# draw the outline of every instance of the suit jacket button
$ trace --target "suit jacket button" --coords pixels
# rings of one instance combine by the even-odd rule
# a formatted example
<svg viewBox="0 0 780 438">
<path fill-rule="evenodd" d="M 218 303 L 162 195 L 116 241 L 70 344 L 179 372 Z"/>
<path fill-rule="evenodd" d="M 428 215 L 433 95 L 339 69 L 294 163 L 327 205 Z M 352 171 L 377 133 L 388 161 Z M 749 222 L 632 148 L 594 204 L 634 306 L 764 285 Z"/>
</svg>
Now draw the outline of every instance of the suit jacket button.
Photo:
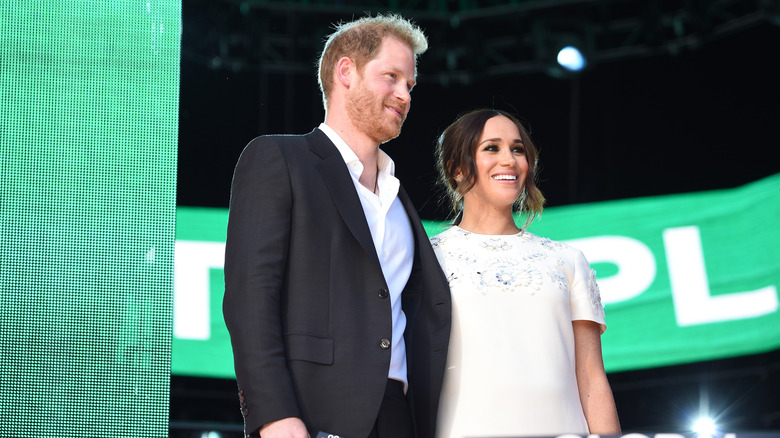
<svg viewBox="0 0 780 438">
<path fill-rule="evenodd" d="M 379 290 L 378 295 L 380 299 L 386 299 L 389 295 L 388 291 L 385 289 L 383 288 Z"/>
<path fill-rule="evenodd" d="M 380 347 L 383 349 L 387 349 L 390 347 L 391 343 L 388 339 L 385 338 L 380 341 Z"/>
</svg>

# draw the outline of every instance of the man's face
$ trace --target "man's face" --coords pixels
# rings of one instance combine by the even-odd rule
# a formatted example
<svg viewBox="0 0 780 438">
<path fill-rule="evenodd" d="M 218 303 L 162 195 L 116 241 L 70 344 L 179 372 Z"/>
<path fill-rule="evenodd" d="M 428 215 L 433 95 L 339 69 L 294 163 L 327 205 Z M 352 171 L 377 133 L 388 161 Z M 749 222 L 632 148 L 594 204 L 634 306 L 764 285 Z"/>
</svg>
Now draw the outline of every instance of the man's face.
<svg viewBox="0 0 780 438">
<path fill-rule="evenodd" d="M 378 144 L 386 142 L 398 136 L 410 108 L 411 98 L 410 92 L 415 84 L 415 59 L 412 49 L 394 38 L 385 38 L 376 57 L 365 65 L 362 74 L 357 73 L 355 81 L 349 91 L 346 104 L 349 117 L 358 130 Z"/>
</svg>

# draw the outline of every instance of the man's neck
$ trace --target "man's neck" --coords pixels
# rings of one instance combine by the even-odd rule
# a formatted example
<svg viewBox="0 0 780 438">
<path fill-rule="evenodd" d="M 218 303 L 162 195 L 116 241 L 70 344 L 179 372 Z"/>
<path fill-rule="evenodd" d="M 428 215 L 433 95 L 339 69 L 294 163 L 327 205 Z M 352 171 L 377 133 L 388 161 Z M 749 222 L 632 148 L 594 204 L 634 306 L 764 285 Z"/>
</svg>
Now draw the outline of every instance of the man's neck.
<svg viewBox="0 0 780 438">
<path fill-rule="evenodd" d="M 378 193 L 378 169 L 379 145 L 365 135 L 356 130 L 350 123 L 342 123 L 330 117 L 326 117 L 325 124 L 333 130 L 347 145 L 355 154 L 363 166 L 363 170 L 359 178 L 359 183 L 377 195 Z"/>
<path fill-rule="evenodd" d="M 348 120 L 344 120 L 334 117 L 326 117 L 325 124 L 334 130 L 354 152 L 366 170 L 370 168 L 376 169 L 377 165 L 379 153 L 379 145 L 373 140 L 363 133 L 359 132 Z M 373 175 L 375 172 L 369 172 Z"/>
</svg>

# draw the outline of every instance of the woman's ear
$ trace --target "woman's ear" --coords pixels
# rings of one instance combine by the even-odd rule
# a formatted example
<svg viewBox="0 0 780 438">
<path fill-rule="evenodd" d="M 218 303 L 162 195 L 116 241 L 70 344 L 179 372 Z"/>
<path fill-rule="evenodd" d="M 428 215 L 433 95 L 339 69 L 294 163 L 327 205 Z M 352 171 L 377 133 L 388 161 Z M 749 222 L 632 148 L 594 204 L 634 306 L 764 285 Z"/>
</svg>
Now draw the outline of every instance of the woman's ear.
<svg viewBox="0 0 780 438">
<path fill-rule="evenodd" d="M 355 64 L 351 58 L 347 57 L 342 57 L 337 61 L 336 68 L 336 78 L 339 83 L 348 88 L 353 80 L 356 69 Z"/>
<path fill-rule="evenodd" d="M 458 170 L 452 175 L 459 186 L 462 182 L 463 180 L 463 175 L 461 171 L 459 170 Z"/>
<path fill-rule="evenodd" d="M 459 167 L 452 170 L 452 178 L 459 183 L 462 181 L 462 173 Z M 448 170 L 453 168 L 453 164 L 454 164 L 452 159 L 451 159 L 449 160 L 448 160 L 445 167 L 444 168 Z"/>
</svg>

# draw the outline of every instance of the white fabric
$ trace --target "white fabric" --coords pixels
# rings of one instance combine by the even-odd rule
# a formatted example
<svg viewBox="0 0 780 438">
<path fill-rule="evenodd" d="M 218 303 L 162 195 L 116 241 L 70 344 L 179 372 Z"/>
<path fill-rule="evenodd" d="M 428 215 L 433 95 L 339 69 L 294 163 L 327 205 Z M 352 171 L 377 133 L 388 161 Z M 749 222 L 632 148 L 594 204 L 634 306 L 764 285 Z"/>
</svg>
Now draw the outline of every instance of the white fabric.
<svg viewBox="0 0 780 438">
<path fill-rule="evenodd" d="M 408 386 L 405 343 L 403 337 L 406 324 L 406 317 L 402 310 L 401 294 L 407 283 L 412 269 L 415 245 L 410 220 L 397 195 L 400 187 L 400 182 L 394 175 L 394 161 L 380 148 L 377 166 L 379 171 L 377 179 L 378 189 L 378 196 L 361 184 L 359 178 L 363 171 L 363 165 L 354 152 L 332 128 L 323 123 L 319 127 L 337 147 L 348 168 L 362 205 L 384 276 L 388 286 L 392 315 L 391 361 L 388 377 L 404 382 L 404 388 Z"/>
<path fill-rule="evenodd" d="M 450 285 L 453 303 L 452 326 L 446 372 L 439 410 L 437 438 L 521 436 L 526 435 L 551 436 L 569 433 L 587 435 L 588 430 L 579 398 L 575 372 L 573 320 L 590 320 L 601 324 L 604 331 L 604 314 L 594 274 L 582 252 L 566 245 L 522 231 L 515 235 L 479 235 L 454 227 L 430 239 Z"/>
</svg>

